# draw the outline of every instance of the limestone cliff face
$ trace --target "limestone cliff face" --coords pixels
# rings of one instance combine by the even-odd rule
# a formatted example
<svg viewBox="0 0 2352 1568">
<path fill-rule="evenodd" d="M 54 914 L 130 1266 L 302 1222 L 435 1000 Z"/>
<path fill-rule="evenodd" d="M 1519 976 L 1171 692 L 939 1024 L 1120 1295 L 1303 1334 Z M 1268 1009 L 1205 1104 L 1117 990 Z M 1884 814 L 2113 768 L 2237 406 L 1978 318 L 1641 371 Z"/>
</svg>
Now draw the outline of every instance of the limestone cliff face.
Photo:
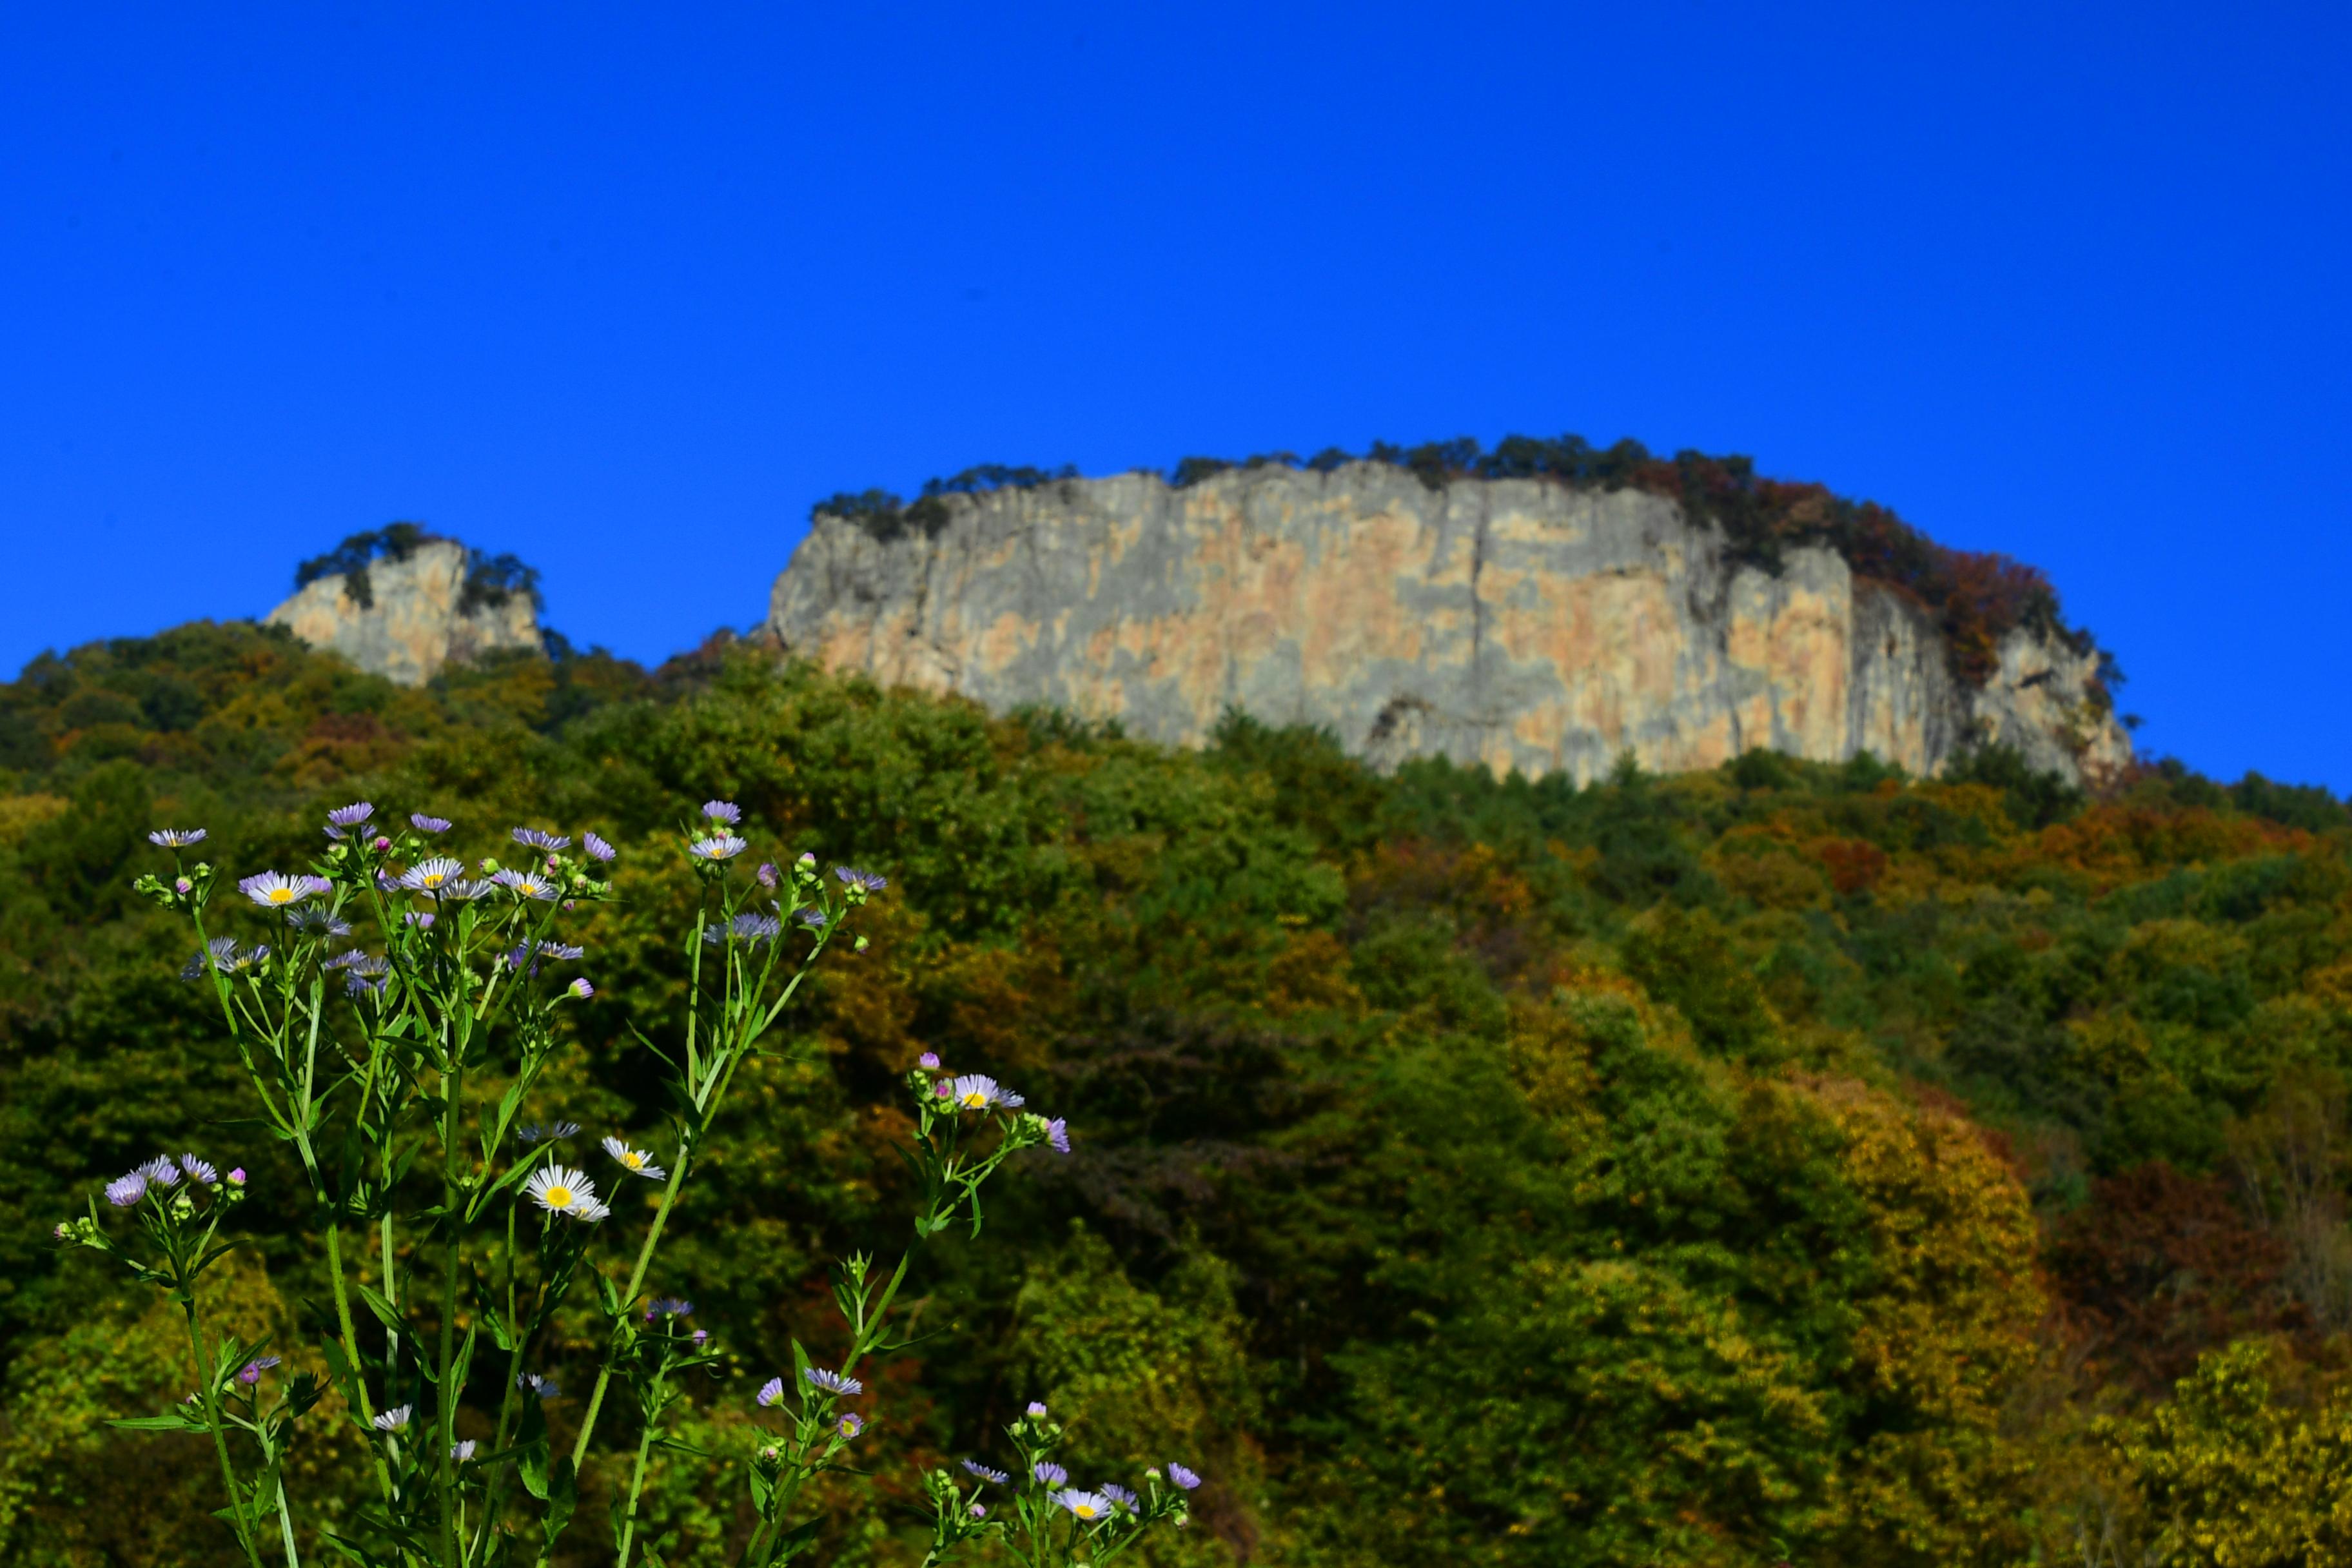
<svg viewBox="0 0 2352 1568">
<path fill-rule="evenodd" d="M 460 610 L 469 560 L 464 545 L 444 539 L 421 543 L 404 559 L 380 558 L 367 567 L 373 604 L 364 607 L 349 595 L 344 574 L 325 575 L 311 582 L 269 613 L 268 623 L 286 626 L 308 645 L 342 654 L 359 668 L 412 686 L 430 680 L 446 663 L 498 648 L 538 648 L 541 639 L 529 595 L 512 594 L 502 603 Z"/>
<path fill-rule="evenodd" d="M 1325 475 L 1276 468 L 1228 472 L 1180 490 L 1146 473 L 950 499 L 943 523 L 884 538 L 855 522 L 822 515 L 773 588 L 770 626 L 789 651 L 890 683 L 971 697 L 993 710 L 1051 704 L 1166 743 L 1200 742 L 1229 705 L 1268 722 L 1328 725 L 1350 750 L 1384 767 L 1419 754 L 1591 781 L 1626 752 L 1657 772 L 1709 768 L 1757 746 L 1829 762 L 1864 751 L 1927 773 L 1978 740 L 2016 745 L 2032 763 L 2075 777 L 2129 760 L 2125 732 L 2092 697 L 2096 658 L 2024 631 L 2011 634 L 1983 689 L 1958 682 L 1931 617 L 1899 591 L 1855 576 L 1832 551 L 1794 551 L 1778 575 L 1725 561 L 1723 535 L 1648 492 L 1581 490 L 1533 480 L 1462 480 L 1434 490 L 1394 466 L 1358 463 Z"/>
</svg>

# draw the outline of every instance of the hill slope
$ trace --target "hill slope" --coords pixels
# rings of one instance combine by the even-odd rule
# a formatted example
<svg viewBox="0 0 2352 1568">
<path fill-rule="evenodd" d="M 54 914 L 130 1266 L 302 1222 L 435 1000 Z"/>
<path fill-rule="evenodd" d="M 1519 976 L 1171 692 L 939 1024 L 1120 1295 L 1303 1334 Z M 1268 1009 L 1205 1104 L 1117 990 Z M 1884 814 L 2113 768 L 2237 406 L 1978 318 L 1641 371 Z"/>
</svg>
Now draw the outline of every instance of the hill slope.
<svg viewBox="0 0 2352 1568">
<path fill-rule="evenodd" d="M 1031 1396 L 1080 1420 L 1086 1464 L 1181 1447 L 1212 1457 L 1194 1563 L 1756 1563 L 1784 1539 L 1801 1562 L 1989 1563 L 2074 1552 L 2073 1521 L 2103 1508 L 2127 1539 L 2171 1507 L 2160 1459 L 2108 1447 L 2086 1417 L 2158 1398 L 2207 1351 L 2239 1342 L 2231 1405 L 2166 1405 L 2172 1436 L 2226 1469 L 2238 1435 L 2344 1411 L 2315 1352 L 2347 1321 L 2340 1170 L 2310 1156 L 2340 1122 L 2352 1048 L 2352 825 L 2326 795 L 2150 772 L 2096 802 L 1993 752 L 1940 781 L 1753 753 L 1706 773 L 1506 782 L 1435 758 L 1378 774 L 1315 734 L 1233 721 L 1185 751 L 713 650 L 651 675 L 612 661 L 500 655 L 404 689 L 251 627 L 194 626 L 39 661 L 0 695 L 0 1100 L 6 1207 L 37 1220 L 0 1236 L 1 1535 L 12 1562 L 193 1562 L 205 1522 L 200 1455 L 131 1465 L 96 1420 L 176 1398 L 169 1325 L 40 1233 L 99 1176 L 198 1133 L 227 1152 L 238 1097 L 176 931 L 127 894 L 156 823 L 210 826 L 209 851 L 236 871 L 303 861 L 325 808 L 356 797 L 451 816 L 469 854 L 520 821 L 603 831 L 621 846 L 624 902 L 600 915 L 563 1110 L 592 1128 L 658 1137 L 659 1110 L 629 1027 L 663 1030 L 683 962 L 667 935 L 691 889 L 667 841 L 677 819 L 713 795 L 740 800 L 762 853 L 812 850 L 887 873 L 871 952 L 827 972 L 800 1030 L 808 1059 L 767 1064 L 676 1227 L 677 1281 L 741 1363 L 702 1401 L 701 1441 L 730 1445 L 785 1329 L 823 1335 L 821 1259 L 901 1201 L 887 1145 L 898 1073 L 926 1047 L 1069 1111 L 1077 1153 L 1019 1173 L 981 1250 L 944 1247 L 926 1268 L 940 1337 L 876 1382 L 877 1468 L 961 1452 Z M 252 1310 L 294 1323 L 322 1293 L 282 1240 L 299 1221 L 275 1151 L 254 1142 Z M 683 1562 L 740 1529 L 735 1501 L 660 1480 L 655 1508 Z M 826 1550 L 905 1562 L 888 1513 L 845 1523 Z M 2251 1460 L 2255 1519 L 2305 1518 Z"/>
</svg>

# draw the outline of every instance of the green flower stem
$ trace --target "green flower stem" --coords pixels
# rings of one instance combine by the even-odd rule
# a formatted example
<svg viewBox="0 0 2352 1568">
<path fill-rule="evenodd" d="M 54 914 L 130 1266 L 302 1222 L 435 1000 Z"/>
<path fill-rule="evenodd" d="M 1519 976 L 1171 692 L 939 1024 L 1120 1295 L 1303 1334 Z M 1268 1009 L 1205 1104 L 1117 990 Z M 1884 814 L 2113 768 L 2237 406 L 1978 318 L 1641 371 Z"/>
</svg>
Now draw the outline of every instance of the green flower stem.
<svg viewBox="0 0 2352 1568">
<path fill-rule="evenodd" d="M 340 1335 L 359 1401 L 362 1426 L 372 1426 L 374 1415 L 361 1360 L 341 1255 L 339 1223 L 331 1218 L 325 1227 L 329 1270 L 332 1283 Z M 383 1452 L 371 1443 L 381 1489 L 387 1502 L 394 1498 L 394 1487 Z"/>
<path fill-rule="evenodd" d="M 230 1505 L 236 1532 L 251 1568 L 261 1568 L 261 1563 L 246 1502 L 236 1478 L 218 1407 L 216 1378 L 210 1350 L 201 1331 L 193 1280 L 182 1284 L 184 1309 L 208 1430 L 211 1434 Z"/>
<path fill-rule="evenodd" d="M 653 1255 L 690 1161 L 689 1145 L 682 1143 L 654 1219 L 638 1253 L 627 1288 L 622 1297 L 625 1311 L 640 1291 Z M 609 1357 L 600 1371 L 576 1438 L 572 1457 L 575 1474 L 583 1462 L 613 1373 Z"/>
<path fill-rule="evenodd" d="M 615 1568 L 628 1568 L 637 1521 L 640 1498 L 651 1444 L 656 1435 L 656 1421 L 649 1417 L 644 1425 L 634 1465 Z M 657 1377 L 651 1404 L 658 1409 L 665 1373 Z"/>
<path fill-rule="evenodd" d="M 516 1237 L 518 1204 L 511 1202 L 508 1205 L 506 1247 L 506 1318 L 509 1338 L 513 1346 L 506 1371 L 506 1386 L 502 1396 L 493 1453 L 505 1452 L 520 1400 L 520 1379 L 527 1350 L 518 1303 L 516 1278 Z M 479 1524 L 474 1532 L 472 1552 L 478 1556 L 499 1513 L 506 1491 L 506 1482 L 515 1468 L 511 1465 L 501 1467 L 489 1484 Z"/>
<path fill-rule="evenodd" d="M 288 1568 L 300 1568 L 289 1506 L 281 1472 L 276 1479 L 277 1505 Z"/>
<path fill-rule="evenodd" d="M 451 1457 L 456 1407 L 460 1391 L 453 1386 L 458 1280 L 462 1259 L 463 1235 L 458 1197 L 457 1138 L 464 1079 L 462 1042 L 451 1053 L 451 1066 L 443 1075 L 444 1224 L 448 1226 L 438 1356 L 436 1467 L 441 1497 L 440 1521 L 446 1568 L 457 1568 L 459 1564 L 455 1463 Z"/>
</svg>

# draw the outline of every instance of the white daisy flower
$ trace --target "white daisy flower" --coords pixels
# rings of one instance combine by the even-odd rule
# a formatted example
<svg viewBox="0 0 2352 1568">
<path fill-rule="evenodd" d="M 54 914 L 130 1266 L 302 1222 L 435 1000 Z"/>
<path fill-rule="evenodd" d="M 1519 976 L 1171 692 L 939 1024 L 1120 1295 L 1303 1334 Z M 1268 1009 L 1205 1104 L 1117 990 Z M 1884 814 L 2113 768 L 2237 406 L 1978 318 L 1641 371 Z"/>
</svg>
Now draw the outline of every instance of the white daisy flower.
<svg viewBox="0 0 2352 1568">
<path fill-rule="evenodd" d="M 318 879 L 306 876 L 289 876 L 271 870 L 240 879 L 237 887 L 257 904 L 267 907 L 282 907 L 301 901 L 320 889 Z"/>
<path fill-rule="evenodd" d="M 413 1414 L 413 1405 L 404 1405 L 386 1410 L 373 1418 L 373 1425 L 377 1430 L 389 1433 L 403 1430 L 408 1426 Z"/>
<path fill-rule="evenodd" d="M 972 1074 L 960 1076 L 953 1079 L 950 1097 L 958 1108 L 963 1110 L 986 1110 L 993 1107 L 1016 1108 L 1025 1103 L 1022 1096 L 1001 1086 L 995 1079 L 986 1075 Z"/>
<path fill-rule="evenodd" d="M 560 1165 L 552 1165 L 534 1173 L 527 1181 L 526 1191 L 545 1211 L 587 1217 L 584 1211 L 597 1204 L 593 1184 L 583 1172 Z"/>
<path fill-rule="evenodd" d="M 616 1137 L 607 1136 L 602 1140 L 602 1146 L 610 1156 L 632 1173 L 650 1180 L 666 1179 L 666 1170 L 651 1163 L 649 1152 L 634 1149 Z"/>
<path fill-rule="evenodd" d="M 397 884 L 406 890 L 432 892 L 439 890 L 451 882 L 462 879 L 465 866 L 461 861 L 447 857 L 436 857 L 421 862 L 402 874 Z"/>
</svg>

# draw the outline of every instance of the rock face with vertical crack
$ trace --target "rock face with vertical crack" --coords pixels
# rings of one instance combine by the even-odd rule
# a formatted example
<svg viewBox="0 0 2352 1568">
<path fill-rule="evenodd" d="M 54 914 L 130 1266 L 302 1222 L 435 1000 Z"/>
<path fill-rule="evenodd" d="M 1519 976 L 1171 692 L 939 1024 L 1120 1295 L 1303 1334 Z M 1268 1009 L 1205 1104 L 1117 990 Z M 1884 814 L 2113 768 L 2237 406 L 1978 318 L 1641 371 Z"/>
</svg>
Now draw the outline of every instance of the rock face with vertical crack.
<svg viewBox="0 0 2352 1568">
<path fill-rule="evenodd" d="M 891 684 L 969 697 L 997 711 L 1045 704 L 1167 743 L 1200 743 L 1231 708 L 1269 723 L 1327 726 L 1355 753 L 1384 768 L 1418 755 L 1590 782 L 1627 753 L 1654 772 L 1708 768 L 1757 747 L 1827 762 L 1865 752 L 1927 774 L 1976 742 L 2014 745 L 2031 764 L 2076 779 L 2127 763 L 2130 744 L 2096 685 L 2096 655 L 2025 630 L 2009 632 L 1981 688 L 1958 680 L 1932 616 L 1901 590 L 1859 576 L 1826 548 L 1791 551 L 1776 574 L 1728 562 L 1721 531 L 1643 490 L 1582 490 L 1540 480 L 1458 480 L 1435 489 L 1391 465 L 1353 463 L 1326 474 L 1272 467 L 1226 472 L 1181 489 L 1145 473 L 950 498 L 920 526 L 887 529 L 822 513 L 772 590 L 770 628 L 792 653 Z"/>
<path fill-rule="evenodd" d="M 284 626 L 313 647 L 340 653 L 359 668 L 406 685 L 423 685 L 450 661 L 462 661 L 491 650 L 537 648 L 541 641 L 533 605 L 528 594 L 512 594 L 495 603 L 466 604 L 468 551 L 456 541 L 435 539 L 420 544 L 404 558 L 380 557 L 367 567 L 369 604 L 362 604 L 343 574 L 322 576 L 308 584 L 270 613 L 267 623 Z"/>
</svg>

